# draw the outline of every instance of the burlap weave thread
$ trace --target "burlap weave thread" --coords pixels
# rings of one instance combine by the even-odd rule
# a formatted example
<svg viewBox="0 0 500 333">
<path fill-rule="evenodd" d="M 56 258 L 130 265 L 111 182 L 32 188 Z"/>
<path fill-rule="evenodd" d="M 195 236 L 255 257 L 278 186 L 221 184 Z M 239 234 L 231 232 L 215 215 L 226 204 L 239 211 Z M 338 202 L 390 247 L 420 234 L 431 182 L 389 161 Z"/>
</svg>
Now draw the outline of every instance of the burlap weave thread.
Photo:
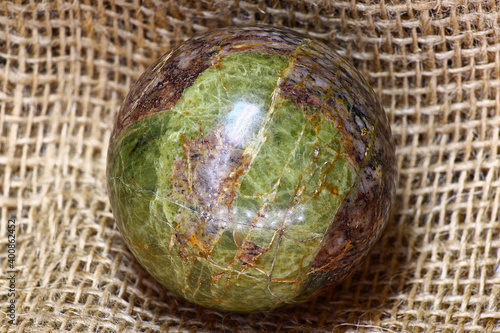
<svg viewBox="0 0 500 333">
<path fill-rule="evenodd" d="M 371 332 L 500 332 L 500 3 L 496 1 L 312 1 L 259 0 L 247 1 L 152 1 L 67 1 L 47 2 L 17 1 L 0 2 L 0 331 L 9 332 Z M 388 114 L 397 146 L 399 174 L 396 203 L 386 232 L 366 262 L 352 277 L 326 295 L 295 308 L 267 314 L 245 315 L 226 314 L 194 306 L 167 291 L 146 273 L 128 251 L 115 226 L 105 187 L 106 150 L 115 114 L 133 82 L 158 57 L 191 36 L 220 26 L 261 23 L 293 28 L 337 48 L 364 74 L 382 101 Z M 7 220 L 16 219 L 16 325 L 8 324 L 7 245 Z"/>
</svg>

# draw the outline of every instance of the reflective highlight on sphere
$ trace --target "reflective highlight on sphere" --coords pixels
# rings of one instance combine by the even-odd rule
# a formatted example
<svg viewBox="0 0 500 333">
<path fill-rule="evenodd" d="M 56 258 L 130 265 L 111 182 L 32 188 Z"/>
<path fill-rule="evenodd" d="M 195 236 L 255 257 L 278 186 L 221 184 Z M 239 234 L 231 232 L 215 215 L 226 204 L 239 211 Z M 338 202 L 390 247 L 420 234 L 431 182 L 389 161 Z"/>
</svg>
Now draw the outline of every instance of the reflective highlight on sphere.
<svg viewBox="0 0 500 333">
<path fill-rule="evenodd" d="M 228 142 L 239 148 L 243 148 L 256 134 L 259 125 L 264 116 L 263 111 L 257 105 L 243 101 L 239 101 L 234 104 L 233 110 L 229 112 L 224 127 Z"/>
<path fill-rule="evenodd" d="M 196 304 L 220 310 L 246 313 L 264 311 L 300 303 L 320 294 L 352 272 L 365 256 L 380 235 L 386 222 L 395 188 L 395 155 L 387 119 L 372 90 L 355 70 L 335 53 L 320 43 L 289 30 L 260 26 L 214 30 L 190 40 L 162 57 L 145 72 L 131 90 L 118 115 L 111 138 L 107 167 L 109 196 L 118 226 L 128 246 L 142 265 L 160 282 L 170 290 Z"/>
</svg>

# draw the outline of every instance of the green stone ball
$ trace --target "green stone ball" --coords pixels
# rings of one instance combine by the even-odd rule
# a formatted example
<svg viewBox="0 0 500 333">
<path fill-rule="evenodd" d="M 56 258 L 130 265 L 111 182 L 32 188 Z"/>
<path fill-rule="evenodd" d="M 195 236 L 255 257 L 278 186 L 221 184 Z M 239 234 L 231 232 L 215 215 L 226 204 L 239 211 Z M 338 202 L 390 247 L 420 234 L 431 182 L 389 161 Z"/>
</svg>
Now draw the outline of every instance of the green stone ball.
<svg viewBox="0 0 500 333">
<path fill-rule="evenodd" d="M 189 40 L 156 61 L 136 82 L 119 111 L 110 140 L 107 169 L 108 190 L 117 225 L 131 251 L 148 272 L 165 287 L 189 301 L 208 308 L 239 313 L 262 312 L 301 303 L 323 293 L 355 270 L 379 237 L 387 221 L 395 190 L 396 168 L 395 150 L 386 116 L 372 89 L 352 65 L 325 45 L 291 30 L 262 26 L 249 26 L 214 30 Z"/>
</svg>

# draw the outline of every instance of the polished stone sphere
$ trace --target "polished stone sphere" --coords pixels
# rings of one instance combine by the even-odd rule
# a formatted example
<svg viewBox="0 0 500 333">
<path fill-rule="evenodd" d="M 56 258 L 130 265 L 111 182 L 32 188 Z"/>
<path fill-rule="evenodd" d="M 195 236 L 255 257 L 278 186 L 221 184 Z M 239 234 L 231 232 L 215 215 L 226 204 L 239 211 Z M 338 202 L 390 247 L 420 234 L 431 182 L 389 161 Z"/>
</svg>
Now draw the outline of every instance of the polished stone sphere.
<svg viewBox="0 0 500 333">
<path fill-rule="evenodd" d="M 122 105 L 111 136 L 107 169 L 109 196 L 117 224 L 128 247 L 148 272 L 168 289 L 194 303 L 217 310 L 246 313 L 266 311 L 303 302 L 322 293 L 351 273 L 365 257 L 380 235 L 387 220 L 395 191 L 396 167 L 395 151 L 387 118 L 373 91 L 360 74 L 348 62 L 322 43 L 290 30 L 263 26 L 249 26 L 214 30 L 189 40 L 156 61 L 136 82 Z"/>
</svg>

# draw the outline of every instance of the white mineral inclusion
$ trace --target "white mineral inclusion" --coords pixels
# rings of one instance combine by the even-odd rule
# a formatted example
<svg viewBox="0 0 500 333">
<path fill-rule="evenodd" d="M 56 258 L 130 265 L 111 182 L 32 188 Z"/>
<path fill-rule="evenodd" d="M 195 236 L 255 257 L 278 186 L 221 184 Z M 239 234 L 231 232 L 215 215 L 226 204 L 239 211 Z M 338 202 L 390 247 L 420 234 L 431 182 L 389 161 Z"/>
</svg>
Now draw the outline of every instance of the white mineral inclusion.
<svg viewBox="0 0 500 333">
<path fill-rule="evenodd" d="M 238 148 L 243 148 L 253 136 L 252 133 L 257 131 L 256 130 L 260 124 L 263 117 L 263 114 L 257 105 L 242 101 L 239 101 L 234 104 L 233 110 L 229 113 L 225 123 L 225 130 L 228 141 Z"/>
</svg>

